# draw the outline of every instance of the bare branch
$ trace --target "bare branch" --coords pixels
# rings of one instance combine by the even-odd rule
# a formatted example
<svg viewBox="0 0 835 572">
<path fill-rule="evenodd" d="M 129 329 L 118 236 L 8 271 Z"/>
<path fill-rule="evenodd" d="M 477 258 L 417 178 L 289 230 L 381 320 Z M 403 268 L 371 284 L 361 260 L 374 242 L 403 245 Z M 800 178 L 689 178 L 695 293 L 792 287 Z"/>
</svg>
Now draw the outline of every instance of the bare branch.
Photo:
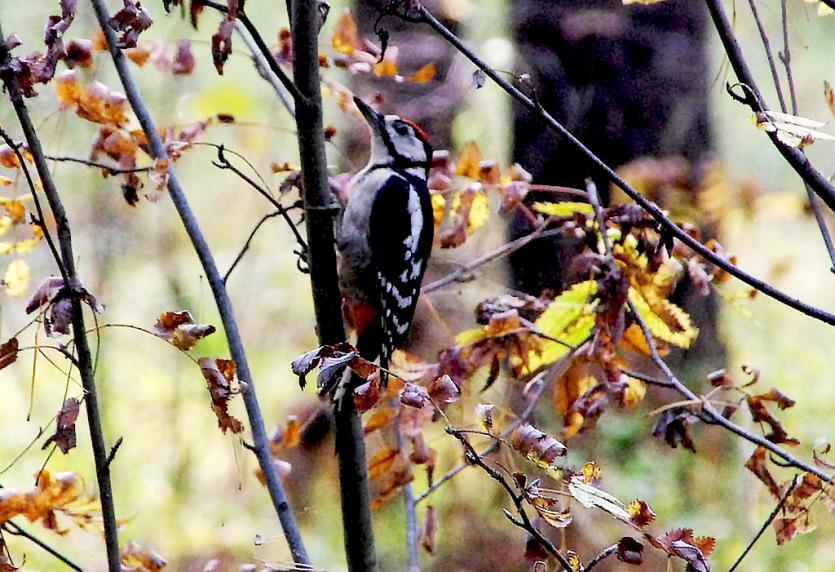
<svg viewBox="0 0 835 572">
<path fill-rule="evenodd" d="M 728 572 L 734 572 L 738 567 L 746 556 L 761 537 L 785 505 L 789 497 L 799 482 L 799 477 L 796 475 L 784 493 L 774 509 L 763 523 L 761 527 L 756 534 L 751 540 L 740 555 L 729 569 Z"/>
<path fill-rule="evenodd" d="M 249 249 L 254 238 L 259 229 L 269 220 L 282 214 L 278 211 L 277 211 L 264 215 L 258 222 L 250 233 L 243 246 L 223 277 L 224 284 L 226 284 L 231 274 L 243 258 Z"/>
<path fill-rule="evenodd" d="M 167 187 L 172 201 L 203 268 L 219 311 L 232 357 L 236 363 L 238 375 L 245 388 L 242 394 L 251 429 L 255 453 L 265 478 L 267 488 L 295 562 L 309 564 L 309 559 L 292 509 L 274 466 L 253 379 L 251 374 L 231 302 L 209 246 L 192 211 L 173 166 L 169 162 Z M 103 0 L 91 0 L 100 26 L 104 33 L 108 48 L 130 104 L 146 136 L 152 156 L 159 160 L 168 160 L 167 154 L 156 127 L 136 86 L 124 55 L 116 46 L 115 33 L 108 24 L 110 16 Z"/>
<path fill-rule="evenodd" d="M 602 551 L 589 561 L 584 568 L 585 572 L 591 570 L 597 566 L 601 562 L 616 552 L 618 548 L 618 544 L 615 544 L 608 547 Z"/>
<path fill-rule="evenodd" d="M 321 345 L 343 342 L 345 337 L 337 272 L 333 217 L 340 208 L 331 194 L 326 161 L 319 66 L 318 35 L 321 20 L 318 1 L 312 0 L 297 0 L 292 3 L 292 38 L 295 58 L 294 82 L 301 95 L 296 99 L 296 115 L 308 248 L 308 258 L 317 330 Z M 350 571 L 377 571 L 377 561 L 371 515 L 364 433 L 351 391 L 334 405 L 336 451 L 338 458 L 345 553 Z"/>
<path fill-rule="evenodd" d="M 484 462 L 467 438 L 464 432 L 448 426 L 445 431 L 460 441 L 465 450 L 465 456 L 468 461 L 484 470 L 488 475 L 499 483 L 505 490 L 513 502 L 518 519 L 513 517 L 510 513 L 505 513 L 509 520 L 517 526 L 525 530 L 530 534 L 542 545 L 545 550 L 559 561 L 564 570 L 571 572 L 572 568 L 570 564 L 549 539 L 542 534 L 531 521 L 524 508 L 524 498 L 522 494 L 518 493 L 499 471 Z"/>
<path fill-rule="evenodd" d="M 708 8 L 731 65 L 738 79 L 746 88 L 744 92 L 744 102 L 755 112 L 764 112 L 768 111 L 763 97 L 748 66 L 720 0 L 707 0 Z M 835 212 L 835 188 L 826 177 L 811 164 L 806 156 L 800 149 L 789 146 L 780 141 L 776 132 L 767 132 L 769 137 L 779 152 L 803 180 L 827 205 L 831 209 Z"/>
<path fill-rule="evenodd" d="M 102 428 L 91 352 L 84 322 L 82 295 L 83 288 L 75 267 L 75 255 L 73 249 L 71 231 L 63 202 L 52 178 L 47 161 L 25 103 L 8 78 L 3 78 L 36 168 L 48 204 L 56 223 L 56 230 L 60 255 L 57 260 L 71 304 L 72 333 L 77 353 L 77 363 L 85 393 L 85 405 L 90 433 L 102 512 L 108 567 L 111 572 L 121 572 L 117 527 L 109 467 L 107 463 L 107 450 Z M 1 28 L 0 31 L 0 67 L 7 63 L 9 55 Z M 40 205 L 36 202 L 41 224 L 45 225 Z M 32 195 L 36 197 L 36 188 L 32 186 Z M 27 181 L 32 183 L 31 177 L 27 176 Z M 52 245 L 53 255 L 57 255 Z"/>
<path fill-rule="evenodd" d="M 59 551 L 25 530 L 12 521 L 8 521 L 2 527 L 7 533 L 15 536 L 19 536 L 28 540 L 41 548 L 73 570 L 78 572 L 82 572 L 83 569 L 66 556 Z"/>
<path fill-rule="evenodd" d="M 105 170 L 108 175 L 113 175 L 133 173 L 148 172 L 153 170 L 153 166 L 143 167 L 121 168 L 123 167 L 113 166 L 90 160 L 76 157 L 64 156 L 46 155 L 46 159 L 57 162 L 71 162 Z"/>
</svg>

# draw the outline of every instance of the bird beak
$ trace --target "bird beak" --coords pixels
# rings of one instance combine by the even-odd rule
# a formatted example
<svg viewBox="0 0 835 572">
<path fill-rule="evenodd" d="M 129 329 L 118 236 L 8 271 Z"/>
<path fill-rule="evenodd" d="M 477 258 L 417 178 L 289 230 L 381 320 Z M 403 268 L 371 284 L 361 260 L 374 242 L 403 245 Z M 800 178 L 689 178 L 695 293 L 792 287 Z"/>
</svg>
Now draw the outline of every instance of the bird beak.
<svg viewBox="0 0 835 572">
<path fill-rule="evenodd" d="M 373 130 L 380 132 L 384 130 L 385 124 L 384 116 L 373 109 L 361 99 L 355 96 L 354 99 L 355 104 L 360 111 L 367 122 Z"/>
</svg>

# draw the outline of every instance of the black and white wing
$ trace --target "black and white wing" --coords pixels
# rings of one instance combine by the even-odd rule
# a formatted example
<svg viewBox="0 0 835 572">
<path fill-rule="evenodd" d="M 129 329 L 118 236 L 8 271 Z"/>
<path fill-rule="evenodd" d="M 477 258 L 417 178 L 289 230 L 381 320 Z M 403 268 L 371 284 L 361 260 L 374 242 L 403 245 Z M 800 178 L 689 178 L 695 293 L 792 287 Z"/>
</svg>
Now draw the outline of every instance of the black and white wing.
<svg viewBox="0 0 835 572">
<path fill-rule="evenodd" d="M 425 181 L 418 177 L 398 173 L 391 176 L 377 191 L 369 220 L 369 243 L 373 268 L 376 273 L 382 329 L 381 366 L 386 368 L 392 352 L 405 342 L 411 325 L 423 277 L 431 251 L 434 232 L 433 216 L 429 192 Z"/>
</svg>

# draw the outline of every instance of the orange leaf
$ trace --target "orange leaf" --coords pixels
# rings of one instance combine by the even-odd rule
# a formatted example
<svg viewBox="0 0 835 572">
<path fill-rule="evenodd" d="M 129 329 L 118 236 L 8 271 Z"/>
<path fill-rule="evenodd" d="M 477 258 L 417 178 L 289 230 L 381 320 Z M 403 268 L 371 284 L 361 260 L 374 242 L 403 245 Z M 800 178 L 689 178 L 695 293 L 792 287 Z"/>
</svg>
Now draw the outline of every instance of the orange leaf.
<svg viewBox="0 0 835 572">
<path fill-rule="evenodd" d="M 358 37 L 356 24 L 352 16 L 350 9 L 346 8 L 336 21 L 332 37 L 332 44 L 334 49 L 339 53 L 349 55 L 353 54 L 355 45 Z"/>
<path fill-rule="evenodd" d="M 436 63 L 430 62 L 419 69 L 407 79 L 409 82 L 421 84 L 430 82 L 436 76 Z"/>
<path fill-rule="evenodd" d="M 468 141 L 464 146 L 457 159 L 455 168 L 454 175 L 458 176 L 462 176 L 477 180 L 479 178 L 481 157 L 477 144 L 472 141 Z"/>
<path fill-rule="evenodd" d="M 368 479 L 373 480 L 379 478 L 391 467 L 400 453 L 399 448 L 390 447 L 386 447 L 374 453 L 368 462 Z"/>
</svg>

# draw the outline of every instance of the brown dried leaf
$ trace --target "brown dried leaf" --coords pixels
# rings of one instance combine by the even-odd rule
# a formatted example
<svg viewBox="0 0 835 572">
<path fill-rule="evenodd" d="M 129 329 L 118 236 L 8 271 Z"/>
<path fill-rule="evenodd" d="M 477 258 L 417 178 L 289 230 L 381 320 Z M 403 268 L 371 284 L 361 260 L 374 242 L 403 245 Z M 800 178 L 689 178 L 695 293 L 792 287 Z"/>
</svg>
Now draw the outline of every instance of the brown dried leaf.
<svg viewBox="0 0 835 572">
<path fill-rule="evenodd" d="M 430 82 L 436 76 L 436 65 L 433 61 L 426 64 L 416 71 L 415 73 L 408 77 L 407 81 L 414 83 L 421 84 Z"/>
<path fill-rule="evenodd" d="M 395 460 L 400 454 L 400 449 L 393 447 L 384 447 L 373 454 L 368 462 L 368 476 L 369 480 L 374 480 L 379 478 L 393 465 Z"/>
<path fill-rule="evenodd" d="M 346 342 L 338 344 L 321 346 L 298 357 L 291 363 L 291 368 L 294 373 L 299 376 L 299 384 L 303 389 L 306 384 L 306 375 L 315 368 L 319 366 L 319 374 L 317 378 L 317 388 L 320 393 L 325 393 L 335 386 L 339 376 L 347 366 L 362 379 L 366 379 L 379 368 L 375 364 L 359 356 L 356 349 L 350 344 Z"/>
<path fill-rule="evenodd" d="M 636 565 L 642 564 L 643 544 L 635 539 L 628 537 L 622 537 L 618 543 L 618 547 L 616 553 L 618 560 L 627 564 Z"/>
<path fill-rule="evenodd" d="M 153 24 L 153 20 L 148 12 L 142 8 L 139 0 L 134 3 L 130 0 L 123 0 L 124 7 L 111 17 L 107 24 L 118 33 L 117 43 L 117 47 L 122 49 L 135 47 L 139 35 Z"/>
<path fill-rule="evenodd" d="M 189 40 L 185 39 L 178 42 L 175 55 L 173 60 L 172 71 L 173 75 L 190 75 L 193 71 L 195 67 L 195 58 L 191 50 L 191 44 Z"/>
<path fill-rule="evenodd" d="M 166 340 L 179 349 L 186 351 L 195 346 L 199 340 L 212 334 L 216 331 L 214 326 L 206 324 L 196 324 L 188 311 L 182 311 L 174 312 L 170 311 L 161 313 L 153 328 L 153 332 L 159 337 Z"/>
<path fill-rule="evenodd" d="M 84 68 L 89 68 L 93 62 L 92 54 L 93 50 L 93 41 L 82 38 L 70 40 L 65 49 L 64 63 L 71 69 L 77 66 Z"/>
<path fill-rule="evenodd" d="M 397 416 L 398 410 L 392 407 L 388 407 L 386 408 L 379 408 L 374 411 L 365 422 L 364 429 L 364 433 L 367 435 L 390 424 Z"/>
<path fill-rule="evenodd" d="M 788 437 L 787 432 L 777 418 L 768 410 L 767 405 L 768 402 L 776 403 L 779 409 L 783 410 L 793 406 L 796 402 L 775 388 L 774 388 L 763 394 L 747 396 L 746 403 L 755 423 L 766 423 L 772 431 L 764 437 L 769 440 L 778 444 L 783 443 L 794 445 L 800 443 L 797 439 Z"/>
<path fill-rule="evenodd" d="M 424 407 L 430 400 L 429 394 L 425 388 L 413 383 L 406 383 L 403 387 L 400 393 L 400 402 L 405 405 L 419 409 Z"/>
<path fill-rule="evenodd" d="M 824 80 L 824 94 L 825 100 L 829 109 L 831 113 L 835 116 L 835 91 L 832 86 L 828 81 Z"/>
<path fill-rule="evenodd" d="M 767 453 L 766 448 L 762 446 L 758 446 L 747 461 L 744 466 L 761 480 L 767 487 L 773 496 L 778 499 L 782 497 L 780 488 L 771 474 L 768 468 L 766 455 Z"/>
<path fill-rule="evenodd" d="M 545 469 L 553 468 L 557 458 L 566 455 L 567 449 L 563 444 L 528 423 L 524 423 L 514 429 L 509 438 L 511 446 L 526 457 L 531 462 Z"/>
<path fill-rule="evenodd" d="M 84 87 L 78 97 L 76 113 L 81 117 L 95 123 L 119 127 L 127 123 L 126 107 L 127 97 L 121 93 L 111 90 L 98 81 L 94 81 Z"/>
<path fill-rule="evenodd" d="M 211 36 L 211 49 L 214 65 L 219 75 L 223 75 L 223 71 L 224 65 L 232 51 L 232 33 L 234 29 L 234 20 L 227 16 L 221 20 L 217 32 Z"/>
<path fill-rule="evenodd" d="M 682 406 L 665 410 L 661 413 L 653 431 L 653 436 L 663 440 L 674 449 L 680 444 L 695 453 L 695 447 L 689 432 L 689 426 L 699 418 L 687 407 Z"/>
<path fill-rule="evenodd" d="M 434 507 L 431 505 L 427 506 L 424 525 L 420 541 L 423 548 L 428 554 L 433 554 L 435 543 L 435 535 L 436 527 Z"/>
<path fill-rule="evenodd" d="M 456 401 L 460 398 L 461 394 L 460 388 L 455 383 L 449 375 L 445 374 L 433 380 L 428 389 L 428 394 L 435 403 L 452 403 Z"/>
<path fill-rule="evenodd" d="M 631 522 L 640 528 L 644 528 L 654 521 L 656 516 L 647 503 L 642 500 L 636 499 L 625 507 L 631 518 Z"/>
<path fill-rule="evenodd" d="M 232 397 L 239 392 L 239 388 L 233 388 L 232 384 L 235 377 L 237 366 L 233 360 L 215 359 L 204 357 L 197 360 L 206 381 L 211 398 L 213 410 L 218 420 L 218 425 L 224 433 L 228 430 L 234 433 L 241 433 L 244 428 L 241 422 L 229 414 L 228 409 L 229 403 Z"/>
<path fill-rule="evenodd" d="M 680 558 L 688 564 L 688 572 L 710 572 L 710 567 L 707 558 L 712 550 L 716 540 L 709 537 L 702 537 L 694 538 L 692 529 L 675 529 L 659 537 L 648 537 L 651 543 L 671 555 Z"/>
<path fill-rule="evenodd" d="M 53 441 L 64 454 L 76 447 L 76 436 L 75 423 L 78 417 L 80 409 L 80 401 L 74 398 L 67 398 L 58 413 L 56 420 L 56 429 L 53 435 L 48 438 L 42 446 L 42 450 L 47 448 Z"/>
<path fill-rule="evenodd" d="M 0 346 L 0 370 L 1 370 L 15 362 L 17 358 L 19 345 L 17 338 L 11 338 Z"/>
</svg>

